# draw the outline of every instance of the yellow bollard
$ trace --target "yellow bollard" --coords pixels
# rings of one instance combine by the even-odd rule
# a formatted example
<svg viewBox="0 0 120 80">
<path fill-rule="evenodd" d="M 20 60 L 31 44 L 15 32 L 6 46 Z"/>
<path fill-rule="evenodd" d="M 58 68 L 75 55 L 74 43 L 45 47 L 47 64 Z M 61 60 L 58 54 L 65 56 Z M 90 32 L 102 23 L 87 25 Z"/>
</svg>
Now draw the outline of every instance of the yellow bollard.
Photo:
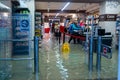
<svg viewBox="0 0 120 80">
<path fill-rule="evenodd" d="M 68 44 L 67 42 L 63 44 L 62 47 L 62 52 L 65 53 L 69 53 L 70 52 L 70 48 L 69 43 Z"/>
<path fill-rule="evenodd" d="M 63 44 L 61 50 L 62 50 L 62 54 L 65 59 L 68 59 L 69 58 L 70 48 L 69 42 L 68 44 L 67 42 Z"/>
</svg>

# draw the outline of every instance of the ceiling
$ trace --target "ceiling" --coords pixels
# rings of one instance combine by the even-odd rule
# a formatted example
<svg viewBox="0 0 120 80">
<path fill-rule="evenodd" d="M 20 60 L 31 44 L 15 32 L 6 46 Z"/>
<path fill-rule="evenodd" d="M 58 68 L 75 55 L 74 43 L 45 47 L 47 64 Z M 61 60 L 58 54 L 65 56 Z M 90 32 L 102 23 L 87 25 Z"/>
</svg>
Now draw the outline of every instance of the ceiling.
<svg viewBox="0 0 120 80">
<path fill-rule="evenodd" d="M 36 9 L 47 10 L 45 9 L 54 10 L 61 10 L 67 2 L 36 2 Z M 99 6 L 99 4 L 97 3 L 70 3 L 70 5 L 64 10 L 87 10 L 97 6 Z"/>
<path fill-rule="evenodd" d="M 62 13 L 63 13 L 63 12 L 68 14 L 72 13 L 81 12 L 86 12 L 84 11 L 88 12 L 92 12 L 98 10 L 99 10 L 99 3 L 97 3 L 104 0 L 73 0 L 75 1 L 71 0 L 72 1 L 68 6 Z M 52 15 L 52 16 L 57 14 L 55 13 L 61 12 L 61 10 L 67 2 L 65 1 L 66 2 L 62 2 L 65 0 L 36 0 L 35 6 L 36 4 L 35 8 L 36 6 L 36 11 L 39 11 L 44 13 L 44 15 L 48 15 L 46 16 L 51 15 Z M 67 14 L 60 14 L 65 16 Z M 96 3 L 91 3 L 91 1 L 95 2 Z M 57 1 L 59 2 L 56 2 Z"/>
<path fill-rule="evenodd" d="M 99 3 L 103 1 L 106 1 L 104 0 L 36 0 L 34 1 L 47 2 L 70 2 L 83 3 Z"/>
</svg>

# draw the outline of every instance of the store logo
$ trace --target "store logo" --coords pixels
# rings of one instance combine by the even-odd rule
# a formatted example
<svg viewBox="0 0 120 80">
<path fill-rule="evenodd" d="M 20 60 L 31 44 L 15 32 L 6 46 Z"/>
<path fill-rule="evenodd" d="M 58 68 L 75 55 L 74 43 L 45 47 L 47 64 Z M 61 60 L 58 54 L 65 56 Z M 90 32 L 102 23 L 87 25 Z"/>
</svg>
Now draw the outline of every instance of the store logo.
<svg viewBox="0 0 120 80">
<path fill-rule="evenodd" d="M 116 21 L 117 14 L 104 14 L 102 15 L 99 16 L 99 21 Z"/>
<path fill-rule="evenodd" d="M 23 20 L 20 22 L 20 26 L 21 30 L 28 30 L 29 28 L 29 21 L 27 20 Z"/>
</svg>

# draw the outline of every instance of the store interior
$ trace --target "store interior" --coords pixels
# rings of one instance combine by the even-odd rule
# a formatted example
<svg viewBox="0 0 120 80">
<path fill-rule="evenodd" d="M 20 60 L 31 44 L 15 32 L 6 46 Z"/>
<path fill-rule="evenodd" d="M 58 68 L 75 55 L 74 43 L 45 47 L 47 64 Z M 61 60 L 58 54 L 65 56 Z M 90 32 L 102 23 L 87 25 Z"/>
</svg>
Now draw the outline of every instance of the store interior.
<svg viewBox="0 0 120 80">
<path fill-rule="evenodd" d="M 115 80 L 119 80 L 120 70 L 120 64 L 118 63 L 120 58 L 119 50 L 120 42 L 119 44 L 120 26 L 120 0 L 65 0 L 67 1 L 61 0 L 5 0 L 0 0 L 0 65 L 0 80 Z M 69 30 L 70 24 L 75 21 L 77 21 L 77 26 L 80 27 L 78 35 L 70 34 Z M 75 44 L 73 40 L 70 44 L 69 39 L 71 36 L 77 39 L 78 37 L 78 42 Z M 35 55 L 38 49 L 39 57 L 37 65 L 35 64 L 38 58 Z M 37 66 L 40 68 L 37 73 Z M 37 41 L 38 39 L 38 45 L 36 50 Z"/>
<path fill-rule="evenodd" d="M 50 27 L 50 22 L 52 26 L 52 21 L 56 20 L 59 21 L 59 26 L 67 26 L 66 20 L 69 18 L 71 20 L 77 20 L 79 25 L 81 19 L 84 22 L 85 28 L 90 28 L 91 31 L 91 22 L 88 18 L 92 16 L 94 17 L 94 21 L 93 19 L 94 25 L 99 26 L 106 30 L 106 31 L 111 32 L 112 35 L 116 36 L 117 35 L 113 31 L 106 29 L 106 28 L 107 25 L 103 21 L 106 21 L 104 20 L 100 19 L 102 15 L 106 13 L 101 13 L 102 12 L 101 8 L 102 0 L 98 1 L 100 0 L 86 1 L 75 1 L 67 2 L 59 1 L 57 2 L 53 0 L 54 1 L 47 1 L 35 0 L 37 1 L 31 0 L 25 0 L 27 1 L 21 0 L 13 0 L 12 2 L 10 1 L 2 1 L 0 2 L 4 4 L 10 9 L 9 13 L 11 17 L 12 16 L 15 14 L 27 14 L 31 15 L 31 23 L 30 23 L 32 27 L 29 28 L 31 28 L 30 30 L 32 36 L 30 37 L 33 38 L 35 34 L 37 34 L 36 35 L 40 33 L 42 37 L 43 34 L 41 33 L 44 31 L 40 30 L 40 31 L 37 29 L 41 28 L 42 30 L 41 26 L 45 26 L 43 27 L 46 28 Z M 119 11 L 118 10 L 115 14 L 113 13 L 109 13 L 116 17 L 119 13 Z M 112 6 L 119 8 L 119 3 L 115 2 L 115 5 Z M 108 1 L 108 2 L 107 6 L 112 3 L 112 2 Z M 115 26 L 117 25 L 114 23 L 114 27 Z M 113 19 L 112 23 L 113 22 L 115 22 Z M 103 25 L 104 23 L 106 26 L 105 26 Z M 109 20 L 105 20 L 107 21 L 109 21 Z M 12 21 L 11 23 L 13 23 Z M 117 44 L 116 42 L 115 44 Z"/>
</svg>

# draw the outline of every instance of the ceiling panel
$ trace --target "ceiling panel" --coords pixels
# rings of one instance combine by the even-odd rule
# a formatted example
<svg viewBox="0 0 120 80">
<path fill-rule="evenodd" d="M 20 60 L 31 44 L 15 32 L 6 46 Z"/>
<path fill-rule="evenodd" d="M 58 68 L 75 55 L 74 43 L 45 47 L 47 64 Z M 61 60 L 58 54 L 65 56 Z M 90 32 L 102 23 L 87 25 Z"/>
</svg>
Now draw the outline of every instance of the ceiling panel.
<svg viewBox="0 0 120 80">
<path fill-rule="evenodd" d="M 56 10 L 60 10 L 65 4 L 66 3 L 57 2 L 59 3 L 55 2 L 49 2 L 51 3 L 45 2 L 36 2 L 36 9 L 47 9 Z"/>
<path fill-rule="evenodd" d="M 47 2 L 75 2 L 88 3 L 98 3 L 106 0 L 36 0 L 34 1 Z"/>
<path fill-rule="evenodd" d="M 39 10 L 37 9 L 42 10 L 61 10 L 64 6 L 66 3 L 67 2 L 36 2 L 36 9 Z M 70 5 L 64 10 L 87 10 L 97 6 L 99 6 L 99 4 L 97 3 L 70 3 Z"/>
<path fill-rule="evenodd" d="M 99 9 L 99 3 L 82 3 L 78 2 L 78 3 L 71 2 L 67 8 L 65 8 L 65 10 L 61 12 L 61 10 L 67 2 L 35 2 L 36 7 L 36 11 L 42 12 L 43 13 L 47 13 L 43 15 L 48 15 L 46 16 L 50 15 L 54 15 L 59 12 L 62 13 L 68 13 L 66 14 L 80 12 L 85 13 L 85 11 L 89 12 L 94 10 L 95 8 L 95 10 L 98 9 Z M 67 15 L 65 14 L 60 14 L 63 15 Z"/>
</svg>

